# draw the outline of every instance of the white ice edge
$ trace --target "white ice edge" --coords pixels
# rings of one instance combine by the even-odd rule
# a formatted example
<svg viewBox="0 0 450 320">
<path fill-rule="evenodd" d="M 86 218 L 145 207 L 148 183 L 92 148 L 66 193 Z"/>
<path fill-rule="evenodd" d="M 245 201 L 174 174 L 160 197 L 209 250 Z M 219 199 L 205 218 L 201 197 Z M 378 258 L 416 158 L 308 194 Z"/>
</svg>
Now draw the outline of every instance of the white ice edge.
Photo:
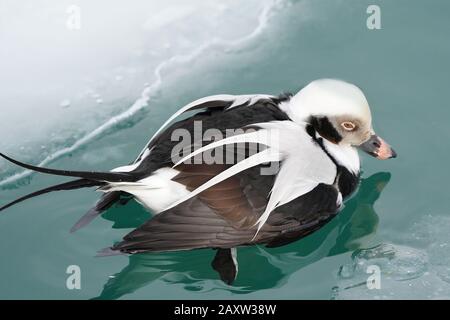
<svg viewBox="0 0 450 320">
<path fill-rule="evenodd" d="M 156 79 L 152 84 L 144 89 L 140 97 L 125 111 L 111 118 L 103 124 L 74 143 L 72 146 L 61 149 L 48 156 L 37 165 L 44 166 L 53 161 L 63 156 L 73 152 L 90 142 L 107 130 L 121 122 L 127 120 L 139 111 L 148 106 L 150 99 L 158 90 L 161 86 L 163 81 L 162 74 L 163 70 L 171 66 L 181 63 L 188 63 L 194 60 L 204 52 L 213 47 L 218 45 L 227 47 L 227 49 L 240 46 L 260 35 L 263 30 L 267 27 L 270 17 L 271 10 L 284 0 L 273 0 L 264 6 L 258 18 L 258 23 L 255 29 L 249 34 L 234 40 L 226 40 L 218 38 L 214 38 L 200 46 L 195 50 L 189 54 L 183 55 L 176 55 L 160 63 L 155 69 L 154 74 Z M 10 176 L 0 181 L 0 187 L 13 183 L 34 173 L 29 170 L 25 170 Z"/>
</svg>

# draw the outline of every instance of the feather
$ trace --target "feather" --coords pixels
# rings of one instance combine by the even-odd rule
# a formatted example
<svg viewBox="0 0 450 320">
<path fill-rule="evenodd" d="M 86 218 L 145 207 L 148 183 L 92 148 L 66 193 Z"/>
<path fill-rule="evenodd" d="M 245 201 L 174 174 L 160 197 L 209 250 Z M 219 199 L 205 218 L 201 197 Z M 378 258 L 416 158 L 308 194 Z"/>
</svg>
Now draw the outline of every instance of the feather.
<svg viewBox="0 0 450 320">
<path fill-rule="evenodd" d="M 332 184 L 334 182 L 337 172 L 336 166 L 319 145 L 314 142 L 304 129 L 304 126 L 288 121 L 281 121 L 277 123 L 273 122 L 261 125 L 266 128 L 273 127 L 273 128 L 279 127 L 279 151 L 285 155 L 271 192 L 270 199 L 264 212 L 257 222 L 259 231 L 268 218 L 269 214 L 279 206 L 285 204 L 314 189 L 320 183 Z"/>
<path fill-rule="evenodd" d="M 115 181 L 113 182 L 127 181 L 131 181 L 135 180 L 135 176 L 131 173 L 119 172 L 99 172 L 77 171 L 61 170 L 39 167 L 20 162 L 5 155 L 0 152 L 0 156 L 9 161 L 15 164 L 24 168 L 38 172 L 43 173 L 61 176 L 66 176 L 84 178 L 84 179 L 105 182 Z"/>
<path fill-rule="evenodd" d="M 151 138 L 148 143 L 146 147 L 142 150 L 136 161 L 141 158 L 145 151 L 153 146 L 157 138 L 170 123 L 182 114 L 186 112 L 198 109 L 207 108 L 234 108 L 234 107 L 246 104 L 249 106 L 255 104 L 258 100 L 263 99 L 269 99 L 274 98 L 274 96 L 262 94 L 236 95 L 221 94 L 206 97 L 198 99 L 188 104 L 181 108 L 170 117 L 156 132 Z"/>
<path fill-rule="evenodd" d="M 259 130 L 261 131 L 256 131 L 248 133 L 241 134 L 233 136 L 219 140 L 220 141 L 213 142 L 205 146 L 194 151 L 180 160 L 173 166 L 174 168 L 182 163 L 195 156 L 206 151 L 225 145 L 229 144 L 246 143 L 255 143 L 268 146 L 270 143 L 270 133 L 266 130 Z"/>
<path fill-rule="evenodd" d="M 55 185 L 42 189 L 21 197 L 1 207 L 0 208 L 0 212 L 12 206 L 28 199 L 48 193 L 56 191 L 68 190 L 72 190 L 81 188 L 98 186 L 99 182 L 82 179 L 77 179 L 77 180 Z"/>
<path fill-rule="evenodd" d="M 304 123 L 299 124 L 288 121 L 273 121 L 251 125 L 262 129 L 254 132 L 237 135 L 214 142 L 193 152 L 176 163 L 174 167 L 198 154 L 227 144 L 249 142 L 257 143 L 265 145 L 269 148 L 242 161 L 218 175 L 167 208 L 171 208 L 216 184 L 246 169 L 267 162 L 282 161 L 281 168 L 277 175 L 266 209 L 256 223 L 258 227 L 255 237 L 268 218 L 269 214 L 278 207 L 312 190 L 320 183 L 332 184 L 335 178 L 337 170 L 334 163 L 312 139 L 306 132 Z M 309 160 L 315 158 L 314 162 Z"/>
<path fill-rule="evenodd" d="M 189 199 L 197 195 L 203 191 L 235 175 L 240 172 L 252 167 L 268 162 L 279 161 L 281 156 L 278 152 L 270 149 L 267 149 L 239 162 L 231 167 L 222 172 L 188 194 L 172 204 L 163 211 L 165 211 L 172 208 Z"/>
</svg>

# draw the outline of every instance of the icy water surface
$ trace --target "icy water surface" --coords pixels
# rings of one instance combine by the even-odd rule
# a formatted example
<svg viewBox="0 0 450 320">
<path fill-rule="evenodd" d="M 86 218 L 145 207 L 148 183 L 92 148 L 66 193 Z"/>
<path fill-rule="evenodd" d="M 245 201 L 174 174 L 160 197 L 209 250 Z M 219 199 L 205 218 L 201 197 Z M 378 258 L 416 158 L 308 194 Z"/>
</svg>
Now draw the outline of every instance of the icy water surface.
<svg viewBox="0 0 450 320">
<path fill-rule="evenodd" d="M 153 133 L 179 107 L 202 96 L 224 93 L 277 93 L 297 90 L 311 80 L 323 77 L 343 78 L 363 88 L 371 105 L 376 130 L 393 145 L 399 155 L 398 159 L 382 162 L 362 154 L 364 173 L 360 188 L 338 216 L 318 232 L 302 240 L 280 248 L 249 247 L 238 250 L 239 274 L 233 286 L 223 284 L 210 266 L 213 250 L 99 258 L 94 257 L 98 249 L 111 245 L 148 218 L 149 214 L 136 203 L 112 209 L 84 229 L 71 235 L 68 230 L 99 196 L 90 189 L 51 194 L 25 202 L 0 215 L 0 298 L 62 299 L 153 299 L 174 298 L 351 299 L 450 298 L 450 213 L 447 205 L 450 155 L 448 148 L 450 110 L 448 106 L 450 5 L 449 1 L 367 1 L 355 0 L 339 1 L 239 0 L 226 1 L 136 1 L 127 6 L 118 1 L 40 1 L 3 1 L 0 5 L 0 150 L 28 162 L 60 168 L 108 170 L 133 160 Z M 0 160 L 0 205 L 32 191 L 63 180 L 56 177 L 23 173 L 20 169 Z M 81 290 L 67 290 L 65 269 L 70 265 L 79 265 L 82 273 Z M 370 4 L 380 5 L 382 30 L 370 30 L 366 28 L 367 8 Z M 66 29 L 67 7 L 75 3 L 81 10 L 81 30 Z M 369 290 L 366 284 L 368 267 L 374 265 L 380 268 L 380 289 Z"/>
</svg>

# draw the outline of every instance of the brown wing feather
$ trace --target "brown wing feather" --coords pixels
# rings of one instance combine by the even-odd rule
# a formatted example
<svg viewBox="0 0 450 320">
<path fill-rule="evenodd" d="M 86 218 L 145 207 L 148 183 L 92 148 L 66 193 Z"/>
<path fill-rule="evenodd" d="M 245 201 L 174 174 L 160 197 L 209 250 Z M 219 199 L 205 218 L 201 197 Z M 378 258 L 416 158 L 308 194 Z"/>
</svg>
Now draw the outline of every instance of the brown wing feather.
<svg viewBox="0 0 450 320">
<path fill-rule="evenodd" d="M 244 229 L 237 229 L 232 226 L 224 219 L 203 203 L 204 202 L 197 197 L 185 202 L 176 207 L 158 215 L 127 235 L 122 242 L 115 245 L 112 249 L 121 251 L 127 253 L 135 253 L 151 251 L 155 252 L 166 251 L 185 250 L 203 248 L 229 248 L 252 243 L 266 243 L 275 238 L 285 230 L 292 228 L 298 228 L 300 224 L 296 221 L 284 221 L 283 223 L 267 224 L 261 229 L 256 238 L 252 241 L 256 231 L 254 228 Z M 281 219 L 275 215 L 273 219 L 281 221 Z"/>
<path fill-rule="evenodd" d="M 307 235 L 316 230 L 334 216 L 338 209 L 336 200 L 339 192 L 332 186 L 321 184 L 309 193 L 298 198 L 289 203 L 278 208 L 270 214 L 269 218 L 257 235 L 254 223 L 263 212 L 267 203 L 267 198 L 272 185 L 273 177 L 260 175 L 260 168 L 254 167 L 236 175 L 199 194 L 195 197 L 157 215 L 126 236 L 123 241 L 115 245 L 112 249 L 127 253 L 187 250 L 201 248 L 232 248 L 238 246 L 259 243 L 271 246 L 278 246 L 294 241 Z M 226 165 L 181 165 L 180 174 L 174 179 L 185 185 L 191 191 L 225 169 Z"/>
<path fill-rule="evenodd" d="M 240 175 L 236 175 L 225 180 L 213 186 L 199 194 L 198 198 L 217 214 L 228 222 L 233 227 L 239 229 L 245 229 L 253 226 L 263 211 L 267 201 L 267 197 L 255 192 L 251 192 L 249 186 L 244 184 Z M 228 165 L 211 164 L 213 165 L 199 164 L 190 165 L 184 164 L 177 167 L 180 172 L 174 179 L 176 181 L 185 185 L 190 192 L 199 187 L 210 179 L 228 168 Z M 251 197 L 252 201 L 248 201 Z"/>
</svg>

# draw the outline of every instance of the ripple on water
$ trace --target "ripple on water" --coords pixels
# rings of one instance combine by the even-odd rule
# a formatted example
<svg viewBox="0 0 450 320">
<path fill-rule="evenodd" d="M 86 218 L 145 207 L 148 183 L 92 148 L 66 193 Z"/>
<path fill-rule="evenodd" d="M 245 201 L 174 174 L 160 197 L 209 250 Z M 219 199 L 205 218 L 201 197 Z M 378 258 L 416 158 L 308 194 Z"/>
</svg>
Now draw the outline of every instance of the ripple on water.
<svg viewBox="0 0 450 320">
<path fill-rule="evenodd" d="M 350 263 L 340 267 L 338 274 L 338 285 L 332 289 L 332 299 L 450 299 L 450 249 L 448 233 L 450 226 L 450 217 L 435 216 L 427 215 L 413 225 L 405 234 L 405 238 L 398 239 L 398 242 L 405 243 L 415 247 L 385 243 L 373 248 L 356 251 L 353 255 Z M 380 289 L 368 289 L 366 282 L 371 273 L 367 273 L 367 268 L 372 265 L 380 267 Z"/>
<path fill-rule="evenodd" d="M 450 238 L 448 232 L 450 228 L 450 217 L 437 217 L 429 215 L 422 219 L 419 223 L 415 224 L 413 228 L 414 234 L 418 236 L 420 229 L 420 239 L 425 246 L 428 253 L 431 266 L 436 275 L 443 281 L 450 284 Z"/>
</svg>

